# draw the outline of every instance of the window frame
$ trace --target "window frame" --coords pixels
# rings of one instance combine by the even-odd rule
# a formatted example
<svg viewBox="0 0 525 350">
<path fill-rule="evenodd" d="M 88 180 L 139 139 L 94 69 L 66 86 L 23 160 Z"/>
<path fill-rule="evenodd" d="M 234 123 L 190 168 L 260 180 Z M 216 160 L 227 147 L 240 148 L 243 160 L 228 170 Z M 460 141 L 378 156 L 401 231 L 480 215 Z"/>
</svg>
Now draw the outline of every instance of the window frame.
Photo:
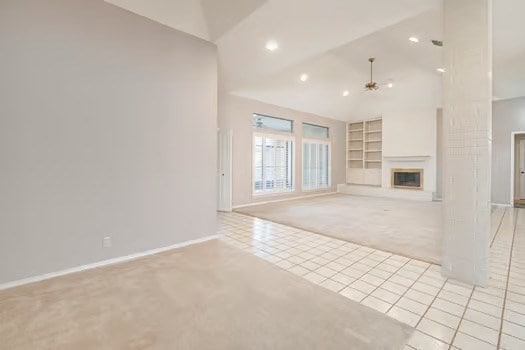
<svg viewBox="0 0 525 350">
<path fill-rule="evenodd" d="M 301 167 L 302 171 L 301 175 L 301 188 L 302 192 L 310 192 L 325 191 L 332 187 L 331 177 L 332 171 L 331 172 L 332 160 L 332 143 L 330 138 L 326 139 L 314 138 L 302 138 L 301 159 Z M 326 186 L 321 187 L 309 188 L 305 188 L 304 178 L 305 162 L 305 158 L 304 145 L 308 143 L 309 144 L 319 144 L 328 146 L 328 182 Z"/>
<path fill-rule="evenodd" d="M 295 137 L 293 134 L 286 132 L 281 132 L 275 131 L 271 132 L 267 131 L 253 131 L 252 136 L 251 165 L 251 191 L 252 197 L 256 197 L 273 196 L 287 194 L 292 193 L 296 191 L 295 170 L 296 142 Z M 292 146 L 292 150 L 289 154 L 291 155 L 291 183 L 292 185 L 290 189 L 283 189 L 268 191 L 263 191 L 255 192 L 255 179 L 256 167 L 254 153 L 256 149 L 256 137 L 269 138 L 275 138 L 290 141 Z"/>
<path fill-rule="evenodd" d="M 327 135 L 326 137 L 317 137 L 309 136 L 305 138 L 307 139 L 312 139 L 327 140 L 331 140 L 331 134 L 330 127 L 325 126 L 311 123 L 303 122 L 301 126 L 301 131 L 304 138 L 304 125 L 305 125 L 322 128 L 326 129 Z"/>
<path fill-rule="evenodd" d="M 252 113 L 252 130 L 254 130 L 254 132 L 261 133 L 267 133 L 282 134 L 289 135 L 289 134 L 293 135 L 295 130 L 295 121 L 292 119 L 285 118 L 281 117 L 277 117 L 259 113 Z M 290 122 L 290 131 L 285 131 L 269 128 L 261 127 L 263 128 L 257 128 L 253 126 L 253 118 L 257 116 L 260 117 L 275 119 Z"/>
</svg>

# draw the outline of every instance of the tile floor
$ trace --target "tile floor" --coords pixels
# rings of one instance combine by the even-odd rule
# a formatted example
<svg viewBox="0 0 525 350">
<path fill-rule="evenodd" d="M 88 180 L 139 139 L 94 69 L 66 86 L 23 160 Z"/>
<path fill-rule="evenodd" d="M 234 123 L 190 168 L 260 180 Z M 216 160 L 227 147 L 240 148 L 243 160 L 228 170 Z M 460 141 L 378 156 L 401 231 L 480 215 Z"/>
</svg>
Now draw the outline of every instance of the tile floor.
<svg viewBox="0 0 525 350">
<path fill-rule="evenodd" d="M 473 287 L 443 278 L 439 266 L 320 235 L 264 220 L 235 213 L 219 213 L 219 232 L 224 242 L 255 255 L 308 280 L 414 327 L 416 331 L 406 346 L 406 350 L 446 349 L 481 350 L 488 349 L 525 350 L 525 209 L 496 209 L 492 222 L 495 237 L 491 245 L 490 268 L 491 279 L 488 288 Z"/>
</svg>

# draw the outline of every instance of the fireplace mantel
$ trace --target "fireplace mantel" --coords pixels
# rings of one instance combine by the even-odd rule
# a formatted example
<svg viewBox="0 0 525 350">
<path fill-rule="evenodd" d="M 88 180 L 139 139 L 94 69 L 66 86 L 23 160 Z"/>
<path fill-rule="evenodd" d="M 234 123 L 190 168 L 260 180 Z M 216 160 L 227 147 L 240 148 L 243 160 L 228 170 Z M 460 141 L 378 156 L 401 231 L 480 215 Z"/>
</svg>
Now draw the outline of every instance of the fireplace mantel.
<svg viewBox="0 0 525 350">
<path fill-rule="evenodd" d="M 431 156 L 425 155 L 421 155 L 419 156 L 383 156 L 384 159 L 389 161 L 406 162 L 423 162 L 431 158 Z"/>
</svg>

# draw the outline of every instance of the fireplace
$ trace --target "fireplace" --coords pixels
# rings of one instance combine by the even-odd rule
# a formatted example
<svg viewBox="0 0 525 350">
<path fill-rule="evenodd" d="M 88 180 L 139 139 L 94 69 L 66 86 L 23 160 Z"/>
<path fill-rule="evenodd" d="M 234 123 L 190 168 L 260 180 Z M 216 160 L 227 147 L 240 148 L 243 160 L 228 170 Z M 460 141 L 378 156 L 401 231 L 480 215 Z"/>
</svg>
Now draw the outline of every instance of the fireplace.
<svg viewBox="0 0 525 350">
<path fill-rule="evenodd" d="M 423 190 L 423 169 L 409 169 L 397 168 L 395 169 L 391 169 L 391 185 L 393 188 L 412 189 L 416 189 Z"/>
</svg>

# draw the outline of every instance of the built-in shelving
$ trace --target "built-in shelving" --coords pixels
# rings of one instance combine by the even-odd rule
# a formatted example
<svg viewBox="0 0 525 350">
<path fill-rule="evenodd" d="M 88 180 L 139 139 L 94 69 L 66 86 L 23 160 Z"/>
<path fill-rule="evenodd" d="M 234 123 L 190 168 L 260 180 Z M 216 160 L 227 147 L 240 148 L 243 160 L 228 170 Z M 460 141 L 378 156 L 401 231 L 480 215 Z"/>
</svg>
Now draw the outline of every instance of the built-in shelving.
<svg viewBox="0 0 525 350">
<path fill-rule="evenodd" d="M 347 168 L 356 169 L 360 169 L 364 168 L 364 147 L 363 143 L 365 136 L 364 137 L 365 126 L 364 122 L 348 123 L 347 126 L 347 164 Z"/>
<path fill-rule="evenodd" d="M 382 119 L 373 119 L 363 121 L 348 123 L 347 126 L 347 183 L 372 185 L 377 186 L 381 186 L 382 158 Z"/>
</svg>

